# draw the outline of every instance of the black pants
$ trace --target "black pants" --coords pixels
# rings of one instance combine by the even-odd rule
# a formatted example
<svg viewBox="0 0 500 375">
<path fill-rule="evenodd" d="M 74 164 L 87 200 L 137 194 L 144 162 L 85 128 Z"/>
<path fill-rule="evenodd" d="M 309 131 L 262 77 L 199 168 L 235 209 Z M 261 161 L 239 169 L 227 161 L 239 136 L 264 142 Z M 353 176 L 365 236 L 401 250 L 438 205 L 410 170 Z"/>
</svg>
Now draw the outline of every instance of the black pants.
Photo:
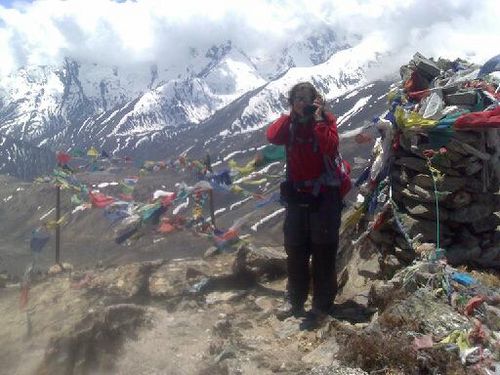
<svg viewBox="0 0 500 375">
<path fill-rule="evenodd" d="M 296 307 L 303 307 L 308 295 L 310 282 L 309 260 L 312 256 L 313 308 L 327 311 L 331 308 L 337 292 L 337 280 L 335 262 L 339 239 L 339 230 L 341 214 L 341 201 L 338 187 L 320 194 L 317 202 L 309 204 L 288 201 L 284 226 L 284 244 L 287 255 L 288 279 L 288 294 L 291 304 Z"/>
</svg>

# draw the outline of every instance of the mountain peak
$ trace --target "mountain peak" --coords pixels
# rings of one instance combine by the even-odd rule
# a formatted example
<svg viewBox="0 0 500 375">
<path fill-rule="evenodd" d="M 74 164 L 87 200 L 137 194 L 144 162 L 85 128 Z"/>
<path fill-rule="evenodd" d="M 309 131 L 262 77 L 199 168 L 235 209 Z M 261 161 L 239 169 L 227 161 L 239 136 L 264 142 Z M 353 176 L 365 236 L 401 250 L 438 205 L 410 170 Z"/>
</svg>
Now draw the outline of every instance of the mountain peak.
<svg viewBox="0 0 500 375">
<path fill-rule="evenodd" d="M 188 64 L 183 66 L 158 62 L 131 65 L 109 66 L 67 57 L 59 67 L 31 67 L 19 71 L 0 83 L 0 131 L 18 139 L 23 139 L 39 145 L 43 144 L 56 150 L 69 147 L 84 148 L 94 145 L 116 153 L 136 154 L 152 150 L 145 148 L 139 150 L 137 145 L 146 145 L 152 138 L 166 142 L 185 127 L 206 122 L 218 111 L 223 111 L 230 103 L 235 103 L 240 117 L 234 118 L 233 111 L 223 122 L 223 130 L 251 132 L 262 128 L 271 118 L 284 110 L 287 102 L 282 99 L 294 82 L 311 79 L 328 97 L 337 96 L 362 84 L 366 65 L 377 60 L 369 50 L 361 54 L 358 48 L 351 48 L 330 29 L 324 28 L 315 33 L 303 34 L 299 40 L 289 41 L 284 48 L 258 55 L 248 51 L 229 40 L 211 46 L 204 54 L 193 46 L 189 51 L 191 57 Z M 249 101 L 240 99 L 251 97 Z"/>
<path fill-rule="evenodd" d="M 218 45 L 214 45 L 210 48 L 208 50 L 205 55 L 205 57 L 212 59 L 219 59 L 221 58 L 230 51 L 232 47 L 232 43 L 231 40 L 228 40 Z"/>
</svg>

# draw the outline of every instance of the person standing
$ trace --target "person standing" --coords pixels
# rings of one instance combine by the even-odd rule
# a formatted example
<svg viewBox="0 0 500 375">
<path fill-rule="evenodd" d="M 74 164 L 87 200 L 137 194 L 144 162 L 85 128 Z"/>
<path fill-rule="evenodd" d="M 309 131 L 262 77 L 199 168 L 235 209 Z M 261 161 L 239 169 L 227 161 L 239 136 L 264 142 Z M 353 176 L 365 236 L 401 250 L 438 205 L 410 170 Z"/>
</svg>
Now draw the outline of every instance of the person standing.
<svg viewBox="0 0 500 375">
<path fill-rule="evenodd" d="M 282 199 L 285 203 L 286 213 L 284 224 L 284 246 L 287 254 L 288 284 L 287 298 L 283 306 L 276 315 L 281 320 L 291 316 L 306 317 L 300 326 L 305 329 L 313 329 L 330 312 L 337 292 L 337 280 L 335 264 L 339 238 L 339 232 L 342 204 L 339 189 L 340 182 L 329 162 L 338 152 L 339 140 L 335 116 L 325 110 L 323 99 L 314 86 L 307 81 L 294 85 L 289 94 L 290 113 L 282 115 L 267 128 L 266 136 L 270 143 L 286 147 L 287 178 L 280 186 Z M 313 288 L 312 297 L 312 308 L 307 314 L 303 308 L 308 296 L 311 276 Z M 312 257 L 312 276 L 308 266 Z"/>
</svg>

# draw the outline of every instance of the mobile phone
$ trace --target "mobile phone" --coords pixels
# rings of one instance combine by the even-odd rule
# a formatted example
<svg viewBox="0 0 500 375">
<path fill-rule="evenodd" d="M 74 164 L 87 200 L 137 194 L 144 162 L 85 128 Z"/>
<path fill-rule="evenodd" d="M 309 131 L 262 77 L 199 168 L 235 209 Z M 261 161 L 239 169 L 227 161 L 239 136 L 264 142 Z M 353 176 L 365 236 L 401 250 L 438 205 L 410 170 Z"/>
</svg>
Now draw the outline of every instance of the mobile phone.
<svg viewBox="0 0 500 375">
<path fill-rule="evenodd" d="M 318 106 L 314 105 L 306 105 L 304 109 L 304 114 L 307 115 L 311 115 L 315 113 L 318 108 Z"/>
</svg>

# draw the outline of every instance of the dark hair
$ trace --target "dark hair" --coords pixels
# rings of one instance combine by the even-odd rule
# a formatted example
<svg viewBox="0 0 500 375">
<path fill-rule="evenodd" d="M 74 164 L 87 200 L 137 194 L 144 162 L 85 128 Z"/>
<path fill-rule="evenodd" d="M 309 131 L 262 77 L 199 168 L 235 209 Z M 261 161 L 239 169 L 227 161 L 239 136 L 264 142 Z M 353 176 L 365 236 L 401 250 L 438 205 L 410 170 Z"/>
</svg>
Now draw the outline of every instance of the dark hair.
<svg viewBox="0 0 500 375">
<path fill-rule="evenodd" d="M 308 91 L 313 99 L 319 96 L 320 96 L 318 92 L 314 86 L 309 82 L 302 82 L 293 86 L 289 93 L 289 97 L 288 100 L 290 105 L 293 105 L 294 100 L 298 91 L 304 89 Z"/>
</svg>

